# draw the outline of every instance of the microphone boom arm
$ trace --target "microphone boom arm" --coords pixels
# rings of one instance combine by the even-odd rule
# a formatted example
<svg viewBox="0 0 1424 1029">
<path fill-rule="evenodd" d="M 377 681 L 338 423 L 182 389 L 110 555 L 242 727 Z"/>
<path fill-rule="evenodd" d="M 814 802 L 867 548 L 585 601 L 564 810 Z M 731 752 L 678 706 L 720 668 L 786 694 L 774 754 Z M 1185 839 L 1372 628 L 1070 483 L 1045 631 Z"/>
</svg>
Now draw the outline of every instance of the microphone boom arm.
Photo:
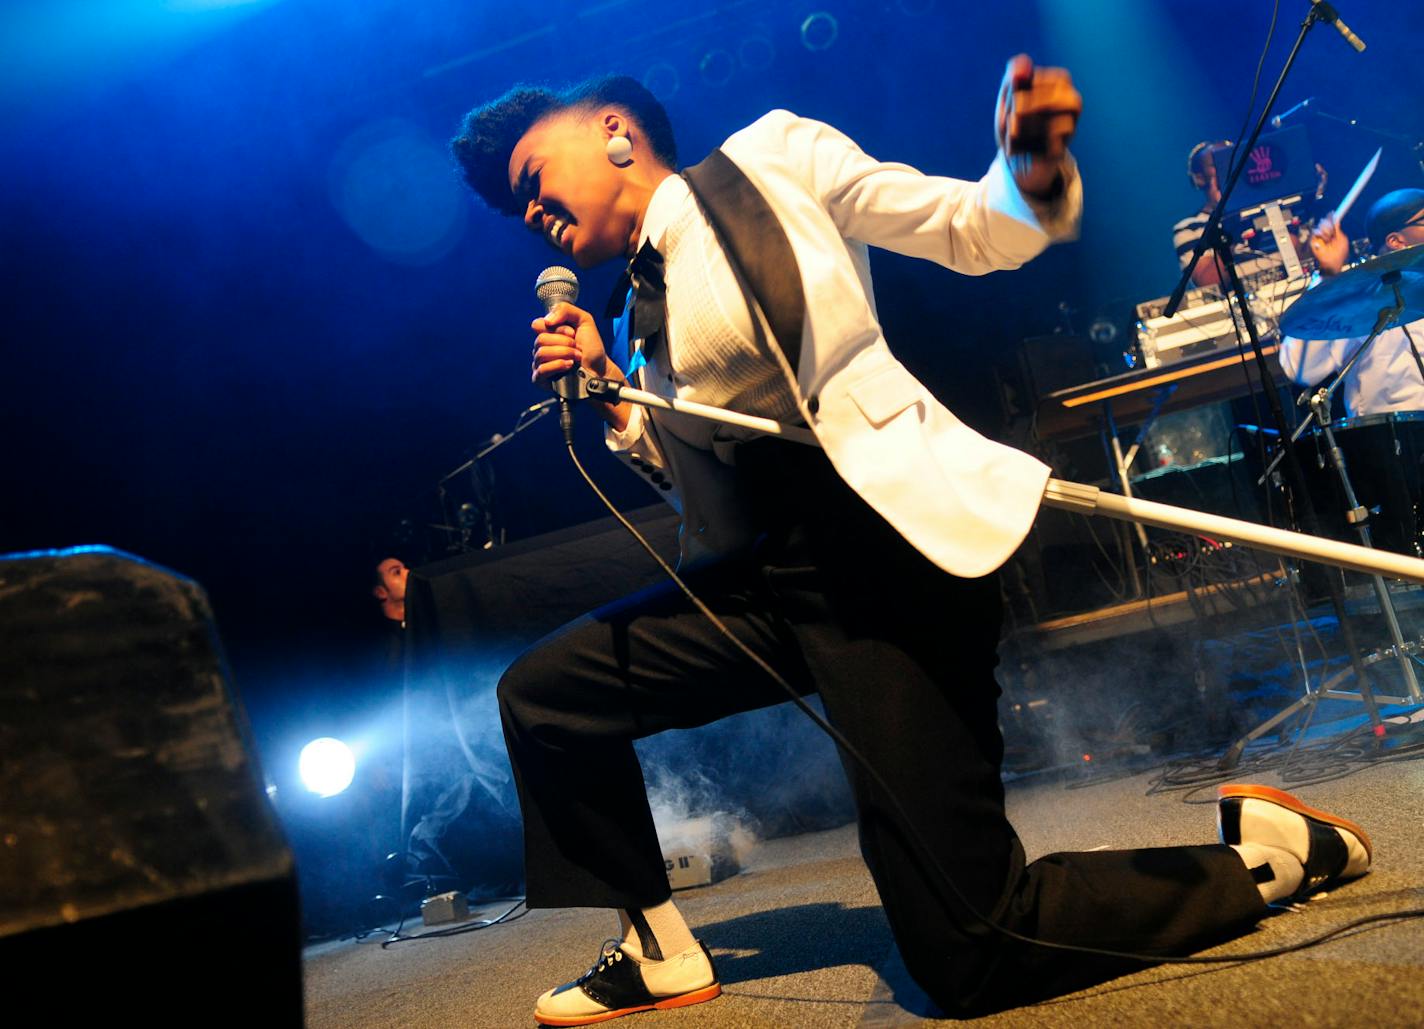
<svg viewBox="0 0 1424 1029">
<path fill-rule="evenodd" d="M 610 403 L 626 401 L 649 407 L 677 412 L 754 430 L 761 433 L 812 446 L 820 446 L 815 435 L 805 427 L 788 425 L 771 419 L 746 415 L 690 401 L 666 397 L 631 387 L 611 379 L 590 377 L 585 383 L 587 394 Z"/>
<path fill-rule="evenodd" d="M 1376 575 L 1385 575 L 1424 585 L 1424 560 L 1399 554 L 1165 504 L 1104 492 L 1096 486 L 1049 478 L 1040 505 L 1086 515 L 1095 515 L 1224 540 L 1259 550 Z M 586 383 L 588 395 L 610 402 L 628 401 L 648 407 L 668 410 L 751 429 L 807 445 L 820 446 L 813 433 L 806 428 L 650 393 L 609 379 L 589 378 Z"/>
</svg>

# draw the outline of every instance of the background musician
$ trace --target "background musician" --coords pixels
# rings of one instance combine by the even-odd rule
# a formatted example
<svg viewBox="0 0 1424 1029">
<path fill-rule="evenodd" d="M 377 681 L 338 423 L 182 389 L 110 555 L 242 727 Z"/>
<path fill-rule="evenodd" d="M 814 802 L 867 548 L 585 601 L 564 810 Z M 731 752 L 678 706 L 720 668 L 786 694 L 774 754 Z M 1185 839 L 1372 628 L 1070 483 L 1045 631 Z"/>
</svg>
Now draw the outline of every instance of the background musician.
<svg viewBox="0 0 1424 1029">
<path fill-rule="evenodd" d="M 371 591 L 373 597 L 377 600 L 384 618 L 404 628 L 405 616 L 405 592 L 408 569 L 402 560 L 396 557 L 386 557 L 375 566 Z"/>
<path fill-rule="evenodd" d="M 1349 372 L 1341 391 L 1348 416 L 1401 410 L 1424 410 L 1424 379 L 1416 349 L 1424 343 L 1424 319 L 1384 330 Z M 1424 189 L 1400 189 L 1381 197 L 1372 207 L 1368 215 L 1367 232 L 1379 255 L 1424 243 Z M 1345 366 L 1365 340 L 1361 337 L 1330 340 L 1303 340 L 1285 337 L 1278 356 L 1285 375 L 1301 387 L 1313 387 Z M 1341 273 L 1350 251 L 1350 241 L 1332 216 L 1325 217 L 1311 234 L 1310 245 L 1323 280 Z"/>
<path fill-rule="evenodd" d="M 1203 205 L 1197 212 L 1178 221 L 1173 227 L 1173 242 L 1181 269 L 1185 270 L 1212 212 L 1221 199 L 1218 164 L 1222 173 L 1230 166 L 1235 144 L 1227 140 L 1199 142 L 1188 155 L 1188 174 L 1193 186 L 1203 193 Z M 1238 274 L 1244 278 L 1281 263 L 1280 254 L 1253 249 L 1248 243 L 1238 240 L 1234 247 Z M 1199 287 L 1218 285 L 1225 276 L 1213 253 L 1207 251 L 1202 254 L 1193 268 L 1192 283 Z M 1326 170 L 1318 164 L 1319 181 L 1314 200 L 1318 200 L 1323 194 L 1327 179 Z"/>
</svg>

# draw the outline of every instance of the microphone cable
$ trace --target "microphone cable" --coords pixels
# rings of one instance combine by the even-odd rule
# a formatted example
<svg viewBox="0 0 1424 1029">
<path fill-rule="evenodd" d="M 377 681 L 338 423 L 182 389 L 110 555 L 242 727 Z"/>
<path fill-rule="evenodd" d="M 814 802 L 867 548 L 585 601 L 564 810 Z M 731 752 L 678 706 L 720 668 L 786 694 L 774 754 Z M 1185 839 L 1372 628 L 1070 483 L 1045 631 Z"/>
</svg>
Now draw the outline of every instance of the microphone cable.
<svg viewBox="0 0 1424 1029">
<path fill-rule="evenodd" d="M 1424 907 L 1362 917 L 1301 942 L 1271 949 L 1218 957 L 1153 955 L 1047 941 L 1022 935 L 981 913 L 970 903 L 922 837 L 895 794 L 869 761 L 832 725 L 818 714 L 772 666 L 748 647 L 699 598 L 649 542 L 604 494 L 582 465 L 571 442 L 565 444 L 572 463 L 591 490 L 689 600 L 737 649 L 750 659 L 787 693 L 793 703 L 864 771 L 883 793 L 912 841 L 949 894 L 984 927 L 1016 942 L 1061 951 L 1152 964 L 1242 964 L 1302 951 L 1368 925 L 1424 917 Z M 960 928 L 969 936 L 984 935 L 983 929 L 970 929 L 961 923 Z"/>
</svg>

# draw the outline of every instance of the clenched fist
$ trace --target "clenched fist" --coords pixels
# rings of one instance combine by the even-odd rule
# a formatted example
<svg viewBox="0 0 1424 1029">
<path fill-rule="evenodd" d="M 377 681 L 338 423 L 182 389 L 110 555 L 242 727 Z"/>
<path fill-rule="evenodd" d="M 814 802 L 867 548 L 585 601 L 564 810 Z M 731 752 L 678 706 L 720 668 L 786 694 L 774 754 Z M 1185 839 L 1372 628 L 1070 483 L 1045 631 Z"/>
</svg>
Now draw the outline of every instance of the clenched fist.
<svg viewBox="0 0 1424 1029">
<path fill-rule="evenodd" d="M 1082 108 L 1082 97 L 1073 85 L 1069 71 L 1059 68 L 1036 68 L 1028 55 L 1020 54 L 1009 61 L 999 95 L 996 113 L 996 135 L 999 146 L 1005 154 L 1019 189 L 1028 196 L 1047 198 L 1054 193 Z"/>
</svg>

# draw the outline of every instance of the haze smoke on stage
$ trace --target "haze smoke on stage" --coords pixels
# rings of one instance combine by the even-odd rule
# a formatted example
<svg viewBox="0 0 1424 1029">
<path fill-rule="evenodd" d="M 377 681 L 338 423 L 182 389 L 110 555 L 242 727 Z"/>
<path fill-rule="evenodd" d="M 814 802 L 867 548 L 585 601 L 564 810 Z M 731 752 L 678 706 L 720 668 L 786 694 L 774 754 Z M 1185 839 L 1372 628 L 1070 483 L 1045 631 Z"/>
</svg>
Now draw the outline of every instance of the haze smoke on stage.
<svg viewBox="0 0 1424 1029">
<path fill-rule="evenodd" d="M 676 821 L 725 815 L 728 822 L 738 820 L 758 838 L 772 838 L 843 825 L 855 816 L 849 788 L 833 744 L 798 710 L 788 703 L 735 716 L 691 731 L 662 734 L 637 743 L 653 803 L 660 833 Z M 819 698 L 807 699 L 820 712 Z"/>
<path fill-rule="evenodd" d="M 999 713 L 1006 746 L 1005 773 L 1007 778 L 1049 772 L 1084 779 L 1130 774 L 1170 755 L 1193 751 L 1229 736 L 1243 717 L 1228 697 L 1237 678 L 1235 646 L 1230 640 L 1208 640 L 1195 620 L 1152 628 L 1078 646 L 1049 651 L 1009 640 L 1000 648 L 1005 661 L 999 676 L 1004 690 Z M 1264 659 L 1278 665 L 1284 656 L 1273 638 Z"/>
<path fill-rule="evenodd" d="M 726 844 L 740 864 L 757 840 L 828 828 L 850 822 L 854 814 L 846 781 L 834 748 L 799 710 L 787 703 L 690 730 L 665 733 L 636 742 L 657 826 L 665 850 Z M 469 655 L 447 671 L 449 683 L 426 677 L 413 680 L 407 703 L 410 733 L 406 797 L 409 860 L 415 873 L 454 874 L 476 891 L 507 890 L 518 873 L 521 838 L 518 804 L 499 719 L 495 687 L 507 658 L 499 653 L 474 659 Z"/>
<path fill-rule="evenodd" d="M 1191 753 L 1219 753 L 1305 694 L 1307 679 L 1313 689 L 1340 672 L 1350 680 L 1338 688 L 1353 689 L 1348 653 L 1337 619 L 1322 603 L 1303 615 L 1295 591 L 1275 576 L 1264 559 L 1247 569 L 1265 578 L 1255 585 L 1236 579 L 1194 585 L 1185 602 L 1162 587 L 1153 594 L 1151 619 L 1092 642 L 1071 642 L 1072 631 L 1012 633 L 1002 646 L 999 678 L 1005 689 L 1000 711 L 1006 746 L 1005 771 L 1008 778 L 1045 774 L 1068 775 L 1070 784 L 1133 773 Z M 1367 656 L 1388 643 L 1382 621 L 1362 602 L 1351 613 L 1357 639 Z M 1376 658 L 1369 667 L 1373 689 L 1385 695 L 1405 690 L 1397 663 Z M 1311 722 L 1316 729 L 1337 720 L 1364 717 L 1360 704 L 1327 701 Z M 1419 638 L 1420 617 L 1405 611 L 1400 622 L 1406 638 Z M 1298 723 L 1281 726 L 1287 741 Z M 1262 738 L 1263 745 L 1279 739 L 1273 733 Z"/>
<path fill-rule="evenodd" d="M 724 802 L 722 789 L 699 770 L 679 776 L 670 769 L 658 766 L 650 776 L 647 771 L 649 801 L 662 850 L 665 855 L 681 852 L 712 854 L 726 849 L 734 859 L 736 866 L 741 867 L 759 841 L 749 823 L 751 818 L 744 809 L 718 810 Z"/>
</svg>

